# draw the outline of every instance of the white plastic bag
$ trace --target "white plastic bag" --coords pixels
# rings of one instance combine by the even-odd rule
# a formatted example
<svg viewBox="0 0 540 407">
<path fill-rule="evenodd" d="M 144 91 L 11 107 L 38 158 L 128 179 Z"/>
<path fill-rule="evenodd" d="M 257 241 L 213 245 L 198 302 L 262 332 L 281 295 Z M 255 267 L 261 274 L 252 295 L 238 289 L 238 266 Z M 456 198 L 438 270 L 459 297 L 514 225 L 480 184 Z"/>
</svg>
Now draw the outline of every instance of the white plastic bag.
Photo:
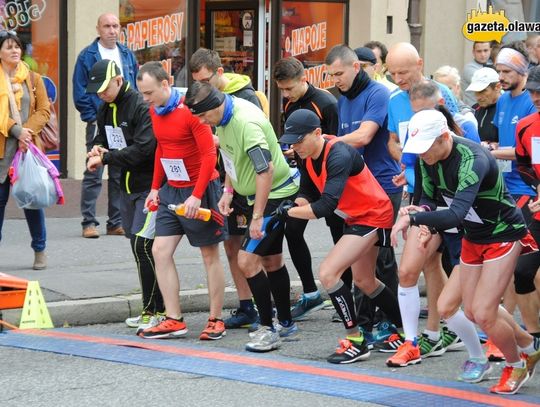
<svg viewBox="0 0 540 407">
<path fill-rule="evenodd" d="M 54 182 L 48 171 L 30 149 L 25 153 L 18 150 L 13 162 L 13 173 L 11 181 L 13 185 L 11 190 L 18 207 L 24 209 L 39 209 L 48 207 L 53 205 L 58 201 L 58 196 Z"/>
</svg>

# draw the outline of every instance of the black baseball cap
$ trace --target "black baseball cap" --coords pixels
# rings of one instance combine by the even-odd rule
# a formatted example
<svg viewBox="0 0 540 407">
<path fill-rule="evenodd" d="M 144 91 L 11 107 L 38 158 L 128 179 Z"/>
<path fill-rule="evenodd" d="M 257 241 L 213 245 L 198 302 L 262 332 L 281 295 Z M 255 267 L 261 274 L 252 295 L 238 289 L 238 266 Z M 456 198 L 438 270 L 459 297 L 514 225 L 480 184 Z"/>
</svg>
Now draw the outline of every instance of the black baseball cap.
<svg viewBox="0 0 540 407">
<path fill-rule="evenodd" d="M 357 56 L 360 61 L 368 62 L 374 65 L 378 62 L 375 55 L 371 48 L 363 47 L 359 47 L 354 50 Z"/>
<path fill-rule="evenodd" d="M 300 109 L 293 112 L 287 119 L 284 126 L 284 133 L 279 140 L 279 142 L 287 144 L 295 144 L 300 142 L 308 134 L 321 127 L 320 119 L 313 111 L 305 109 Z"/>
<path fill-rule="evenodd" d="M 107 59 L 103 59 L 95 63 L 91 69 L 89 73 L 89 80 L 88 84 L 86 88 L 86 93 L 98 93 L 102 92 L 106 89 L 109 84 L 110 80 L 115 77 L 121 75 L 120 70 L 115 62 Z"/>
<path fill-rule="evenodd" d="M 540 91 L 540 66 L 535 66 L 529 70 L 528 76 L 525 87 L 527 90 L 536 91 Z"/>
</svg>

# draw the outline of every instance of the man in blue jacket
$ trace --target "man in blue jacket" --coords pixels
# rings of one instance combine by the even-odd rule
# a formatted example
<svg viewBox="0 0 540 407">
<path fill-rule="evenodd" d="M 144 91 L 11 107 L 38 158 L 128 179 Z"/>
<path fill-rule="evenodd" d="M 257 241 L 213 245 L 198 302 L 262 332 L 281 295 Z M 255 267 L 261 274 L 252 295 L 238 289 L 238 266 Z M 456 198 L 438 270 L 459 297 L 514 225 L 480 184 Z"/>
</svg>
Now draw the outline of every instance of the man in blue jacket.
<svg viewBox="0 0 540 407">
<path fill-rule="evenodd" d="M 117 16 L 107 13 L 99 16 L 96 28 L 98 36 L 91 44 L 82 50 L 77 59 L 73 76 L 73 97 L 75 105 L 86 125 L 86 148 L 88 153 L 91 149 L 96 133 L 96 118 L 99 107 L 102 102 L 96 94 L 86 94 L 86 88 L 89 82 L 89 72 L 95 63 L 103 59 L 114 60 L 120 69 L 124 79 L 136 88 L 136 76 L 138 69 L 136 58 L 130 50 L 118 42 L 121 26 Z M 86 238 L 99 238 L 97 227 L 99 223 L 96 218 L 96 202 L 101 190 L 103 169 L 101 168 L 93 173 L 85 169 L 81 189 L 82 236 Z M 108 193 L 109 197 L 108 208 L 107 235 L 124 235 L 124 231 L 121 225 L 120 208 L 120 171 L 118 167 L 109 165 L 109 172 Z"/>
</svg>

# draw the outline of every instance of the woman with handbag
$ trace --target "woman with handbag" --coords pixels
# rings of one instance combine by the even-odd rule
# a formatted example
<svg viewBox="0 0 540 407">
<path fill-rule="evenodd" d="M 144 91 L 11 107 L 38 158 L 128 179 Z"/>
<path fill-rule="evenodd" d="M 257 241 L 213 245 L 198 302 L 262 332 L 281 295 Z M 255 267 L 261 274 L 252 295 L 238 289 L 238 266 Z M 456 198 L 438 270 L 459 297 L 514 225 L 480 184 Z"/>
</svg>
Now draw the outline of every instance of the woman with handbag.
<svg viewBox="0 0 540 407">
<path fill-rule="evenodd" d="M 42 149 L 41 142 L 37 136 L 49 119 L 50 115 L 49 101 L 41 76 L 37 74 L 31 74 L 27 65 L 21 60 L 22 52 L 22 44 L 15 32 L 2 30 L 0 34 L 0 179 L 0 240 L 6 205 L 9 197 L 10 187 L 10 177 L 8 173 L 13 159 L 18 148 L 24 151 L 28 150 L 28 143 L 32 142 Z M 39 270 L 46 268 L 46 257 L 45 253 L 46 239 L 45 214 L 43 209 L 23 209 L 32 239 L 31 246 L 35 253 L 33 268 Z"/>
</svg>

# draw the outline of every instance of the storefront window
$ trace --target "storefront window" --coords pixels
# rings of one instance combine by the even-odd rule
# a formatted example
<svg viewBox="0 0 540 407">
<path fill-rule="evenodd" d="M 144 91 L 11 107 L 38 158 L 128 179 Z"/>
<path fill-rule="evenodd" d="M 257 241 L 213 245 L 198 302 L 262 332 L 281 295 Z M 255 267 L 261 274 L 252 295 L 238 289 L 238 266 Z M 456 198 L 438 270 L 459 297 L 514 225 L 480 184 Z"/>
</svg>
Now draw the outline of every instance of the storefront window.
<svg viewBox="0 0 540 407">
<path fill-rule="evenodd" d="M 293 56 L 303 62 L 309 82 L 315 86 L 324 89 L 333 87 L 333 81 L 326 74 L 326 67 L 324 63 L 326 55 L 333 46 L 344 43 L 345 39 L 345 23 L 346 7 L 345 3 L 327 2 L 316 2 L 284 1 L 282 8 L 282 51 L 283 57 Z"/>
<path fill-rule="evenodd" d="M 140 65 L 150 61 L 161 61 L 165 69 L 171 76 L 171 80 L 175 86 L 183 87 L 187 86 L 186 46 L 187 12 L 186 0 L 120 0 L 120 20 L 122 27 L 121 42 L 134 52 Z"/>
<path fill-rule="evenodd" d="M 24 50 L 23 60 L 29 65 L 30 69 L 42 75 L 49 97 L 54 103 L 55 110 L 59 114 L 58 97 L 59 71 L 59 0 L 36 0 L 32 1 L 24 0 L 0 0 L 0 21 L 3 28 L 16 31 L 23 44 Z M 60 156 L 58 151 L 53 151 L 47 154 L 58 168 Z"/>
</svg>

